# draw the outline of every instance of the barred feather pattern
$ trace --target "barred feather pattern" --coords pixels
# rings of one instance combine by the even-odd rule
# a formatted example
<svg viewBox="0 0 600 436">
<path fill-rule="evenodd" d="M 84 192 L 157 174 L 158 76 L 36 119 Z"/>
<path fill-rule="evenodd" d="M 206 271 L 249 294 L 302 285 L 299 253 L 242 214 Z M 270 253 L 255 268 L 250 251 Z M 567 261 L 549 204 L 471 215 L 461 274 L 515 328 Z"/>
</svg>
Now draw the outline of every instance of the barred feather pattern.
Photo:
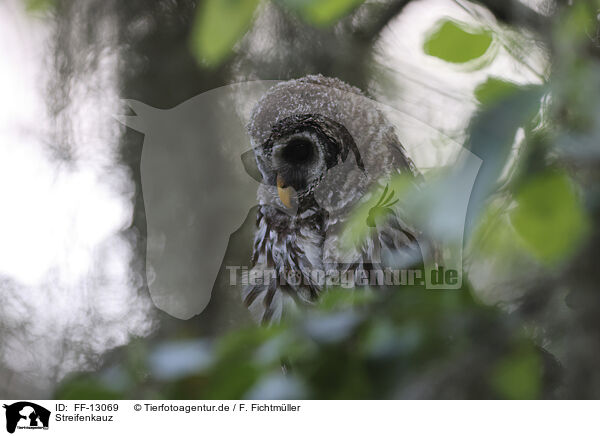
<svg viewBox="0 0 600 436">
<path fill-rule="evenodd" d="M 289 215 L 270 205 L 262 205 L 257 212 L 257 230 L 255 234 L 252 259 L 252 267 L 248 278 L 256 277 L 255 284 L 249 283 L 244 289 L 242 295 L 244 302 L 257 321 L 266 324 L 280 319 L 285 307 L 290 308 L 314 302 L 321 291 L 319 284 L 313 280 L 312 271 L 323 267 L 322 261 L 323 245 L 325 233 L 326 212 L 313 201 L 303 206 L 296 215 Z"/>
<path fill-rule="evenodd" d="M 358 284 L 374 270 L 381 269 L 388 264 L 391 255 L 395 267 L 408 267 L 422 261 L 420 246 L 415 232 L 409 229 L 393 214 L 371 231 L 361 246 L 350 251 L 345 258 L 346 262 L 340 262 L 327 253 L 331 243 L 336 244 L 338 237 L 334 235 L 333 223 L 328 221 L 328 213 L 311 200 L 309 205 L 299 210 L 295 216 L 289 215 L 270 205 L 262 205 L 257 212 L 257 230 L 255 234 L 250 275 L 258 278 L 254 284 L 249 284 L 243 289 L 242 296 L 245 304 L 258 322 L 265 324 L 279 321 L 286 311 L 292 311 L 304 306 L 313 304 L 324 290 L 323 282 L 318 282 L 313 274 L 314 270 L 325 271 L 334 270 L 341 274 L 350 274 Z"/>
</svg>

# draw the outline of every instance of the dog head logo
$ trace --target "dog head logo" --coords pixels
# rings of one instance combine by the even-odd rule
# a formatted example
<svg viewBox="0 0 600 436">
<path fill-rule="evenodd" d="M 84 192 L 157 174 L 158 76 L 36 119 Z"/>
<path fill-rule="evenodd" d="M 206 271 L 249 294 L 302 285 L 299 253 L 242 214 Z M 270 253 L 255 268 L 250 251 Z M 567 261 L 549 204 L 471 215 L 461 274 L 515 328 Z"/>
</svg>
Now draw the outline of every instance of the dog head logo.
<svg viewBox="0 0 600 436">
<path fill-rule="evenodd" d="M 4 405 L 6 417 L 6 429 L 10 434 L 14 433 L 16 429 L 48 429 L 50 416 L 51 412 L 43 407 L 31 402 L 22 401 L 8 405 Z"/>
</svg>

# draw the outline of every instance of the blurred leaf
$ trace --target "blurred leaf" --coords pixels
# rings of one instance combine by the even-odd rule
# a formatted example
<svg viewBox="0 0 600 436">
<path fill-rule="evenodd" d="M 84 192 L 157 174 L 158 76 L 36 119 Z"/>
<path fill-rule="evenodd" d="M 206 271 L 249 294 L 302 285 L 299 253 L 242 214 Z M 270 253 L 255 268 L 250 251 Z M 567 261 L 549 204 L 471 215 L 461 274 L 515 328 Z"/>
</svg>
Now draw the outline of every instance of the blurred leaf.
<svg viewBox="0 0 600 436">
<path fill-rule="evenodd" d="M 464 63 L 480 57 L 487 51 L 491 44 L 493 39 L 491 32 L 483 29 L 469 29 L 463 24 L 454 21 L 444 20 L 433 33 L 428 36 L 424 45 L 424 50 L 426 54 L 440 58 L 448 62 L 455 63 Z"/>
<path fill-rule="evenodd" d="M 536 399 L 540 396 L 541 382 L 542 362 L 536 350 L 530 347 L 519 349 L 499 362 L 494 369 L 491 379 L 491 383 L 493 387 L 502 398 L 515 400 L 522 399 Z"/>
<path fill-rule="evenodd" d="M 29 12 L 45 12 L 54 8 L 55 4 L 55 0 L 25 0 L 26 6 L 26 10 Z"/>
<path fill-rule="evenodd" d="M 384 319 L 372 323 L 366 335 L 364 348 L 367 355 L 372 358 L 381 359 L 390 358 L 398 355 L 409 356 L 417 351 L 423 340 L 424 332 L 420 325 L 414 323 L 405 325 L 401 327 L 396 327 L 388 320 Z"/>
<path fill-rule="evenodd" d="M 550 171 L 536 177 L 523 186 L 517 194 L 516 199 L 519 205 L 510 213 L 511 221 L 517 233 L 524 241 L 533 254 L 543 261 L 550 262 L 556 261 L 571 253 L 572 249 L 579 243 L 588 226 L 587 217 L 571 182 L 565 173 L 556 171 Z"/>
<path fill-rule="evenodd" d="M 310 23 L 317 26 L 328 26 L 333 24 L 364 2 L 364 0 L 279 0 L 280 3 L 299 14 L 304 19 Z"/>
<path fill-rule="evenodd" d="M 483 160 L 481 167 L 471 194 L 466 222 L 466 232 L 472 230 L 478 216 L 490 194 L 494 192 L 496 185 L 512 149 L 517 131 L 521 127 L 525 127 L 531 119 L 539 110 L 543 90 L 542 86 L 532 86 L 524 88 L 482 111 L 472 120 L 468 147 L 470 151 Z"/>
<path fill-rule="evenodd" d="M 246 396 L 247 399 L 264 400 L 292 400 L 305 399 L 307 396 L 306 390 L 302 382 L 293 375 L 283 375 L 281 370 L 267 374 L 259 380 Z"/>
<path fill-rule="evenodd" d="M 295 343 L 296 338 L 290 331 L 284 332 L 266 341 L 255 350 L 252 357 L 252 361 L 262 366 L 267 366 L 273 364 L 277 364 L 281 362 L 282 357 L 286 351 L 291 349 L 295 352 L 298 348 L 302 348 L 302 353 L 306 352 L 305 347 L 298 347 L 296 341 Z"/>
<path fill-rule="evenodd" d="M 193 53 L 199 61 L 209 66 L 216 66 L 226 59 L 235 44 L 247 31 L 251 25 L 256 8 L 261 0 L 204 0 L 199 6 L 192 32 L 192 47 Z"/>
<path fill-rule="evenodd" d="M 59 400 L 83 400 L 87 399 L 94 400 L 110 400 L 123 399 L 123 395 L 121 393 L 106 387 L 103 382 L 87 378 L 85 376 L 81 378 L 76 378 L 70 381 L 65 382 L 60 388 L 55 395 L 55 398 Z"/>
<path fill-rule="evenodd" d="M 513 262 L 524 262 L 524 257 L 531 260 L 531 253 L 518 241 L 519 237 L 510 221 L 508 206 L 503 202 L 491 202 L 485 208 L 474 230 L 472 241 L 478 253 L 485 255 L 487 258 L 501 261 L 496 263 L 496 267 L 508 268 L 514 271 L 514 266 Z M 507 271 L 501 276 L 506 277 Z"/>
<path fill-rule="evenodd" d="M 187 341 L 180 341 L 161 344 L 155 348 L 148 358 L 148 363 L 153 375 L 158 379 L 167 380 L 179 378 L 189 375 L 207 368 L 212 362 L 214 357 L 212 352 L 212 348 L 206 340 L 189 340 Z"/>
<path fill-rule="evenodd" d="M 515 84 L 515 83 L 492 77 L 491 77 L 483 83 L 477 86 L 475 90 L 475 97 L 481 104 L 486 105 L 494 104 L 503 99 L 513 94 L 519 90 L 519 85 Z"/>
<path fill-rule="evenodd" d="M 310 338 L 318 342 L 325 344 L 340 342 L 348 338 L 354 333 L 356 328 L 361 321 L 361 317 L 352 310 L 347 310 L 325 315 L 319 314 L 309 315 L 304 323 L 304 329 Z"/>
<path fill-rule="evenodd" d="M 253 327 L 232 332 L 220 340 L 217 347 L 217 360 L 210 370 L 205 373 L 205 377 L 197 378 L 194 396 L 210 399 L 229 398 L 242 398 L 267 370 L 272 370 L 272 366 L 261 366 L 260 359 L 256 359 L 257 349 L 270 340 L 277 337 L 284 329 L 284 325 L 268 327 Z M 279 368 L 279 361 L 274 365 Z M 272 365 L 272 362 L 267 362 L 267 365 Z"/>
<path fill-rule="evenodd" d="M 557 42 L 566 47 L 573 48 L 573 44 L 577 44 L 582 42 L 589 41 L 590 35 L 594 35 L 598 24 L 597 17 L 598 12 L 597 7 L 594 7 L 593 2 L 575 2 L 572 6 L 568 8 L 567 12 L 558 23 L 557 28 Z"/>
<path fill-rule="evenodd" d="M 318 308 L 329 311 L 345 309 L 351 307 L 355 307 L 366 304 L 374 300 L 375 294 L 365 289 L 351 289 L 335 288 L 333 289 L 328 289 L 326 293 L 324 293 L 318 303 Z"/>
</svg>

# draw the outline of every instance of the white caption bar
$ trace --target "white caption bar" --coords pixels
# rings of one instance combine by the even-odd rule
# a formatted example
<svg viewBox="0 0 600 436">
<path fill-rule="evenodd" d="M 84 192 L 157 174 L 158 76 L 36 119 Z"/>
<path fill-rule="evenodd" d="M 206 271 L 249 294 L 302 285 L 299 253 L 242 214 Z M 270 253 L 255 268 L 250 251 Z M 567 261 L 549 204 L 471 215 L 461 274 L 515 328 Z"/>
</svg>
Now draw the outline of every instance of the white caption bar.
<svg viewBox="0 0 600 436">
<path fill-rule="evenodd" d="M 34 430 L 44 430 L 43 435 L 85 435 L 130 434 L 134 432 L 145 435 L 186 434 L 303 435 L 311 434 L 326 435 L 371 435 L 375 430 L 377 435 L 477 435 L 538 434 L 563 436 L 569 434 L 585 435 L 598 433 L 596 416 L 600 406 L 598 401 L 353 401 L 183 401 L 30 401 L 0 400 L 5 407 L 2 414 L 0 434 L 14 434 L 19 436 L 38 435 Z"/>
</svg>

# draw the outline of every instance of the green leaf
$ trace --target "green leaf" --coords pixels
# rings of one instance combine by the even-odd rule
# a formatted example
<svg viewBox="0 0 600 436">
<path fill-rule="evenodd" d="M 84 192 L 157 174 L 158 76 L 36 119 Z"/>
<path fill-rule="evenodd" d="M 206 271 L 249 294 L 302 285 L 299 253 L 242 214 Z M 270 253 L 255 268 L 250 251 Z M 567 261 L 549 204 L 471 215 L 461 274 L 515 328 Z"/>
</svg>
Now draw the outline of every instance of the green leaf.
<svg viewBox="0 0 600 436">
<path fill-rule="evenodd" d="M 303 19 L 316 26 L 323 27 L 332 25 L 364 2 L 364 0 L 279 0 L 280 3 L 299 14 Z"/>
<path fill-rule="evenodd" d="M 522 399 L 535 399 L 539 397 L 541 384 L 541 360 L 535 349 L 531 348 L 526 348 L 518 350 L 498 363 L 494 369 L 491 379 L 492 386 L 502 398 L 515 400 Z"/>
<path fill-rule="evenodd" d="M 582 239 L 588 228 L 588 218 L 569 178 L 565 173 L 557 171 L 549 171 L 535 177 L 523 186 L 517 194 L 516 198 L 518 205 L 510 214 L 511 222 L 518 234 L 532 253 L 541 260 L 548 263 L 553 263 L 569 255 Z"/>
<path fill-rule="evenodd" d="M 250 28 L 256 8 L 260 0 L 204 0 L 198 9 L 192 33 L 192 51 L 200 62 L 208 66 L 216 66 L 223 62 L 231 53 L 233 46 Z"/>
<path fill-rule="evenodd" d="M 481 104 L 486 105 L 494 104 L 503 99 L 513 94 L 521 88 L 515 83 L 492 77 L 491 77 L 483 83 L 477 86 L 475 90 L 475 97 Z"/>
<path fill-rule="evenodd" d="M 435 31 L 428 36 L 424 45 L 424 50 L 426 54 L 440 58 L 448 62 L 455 63 L 464 63 L 480 57 L 487 51 L 491 44 L 493 39 L 491 32 L 484 29 L 470 29 L 464 24 L 448 20 L 443 20 L 438 26 Z"/>
</svg>

